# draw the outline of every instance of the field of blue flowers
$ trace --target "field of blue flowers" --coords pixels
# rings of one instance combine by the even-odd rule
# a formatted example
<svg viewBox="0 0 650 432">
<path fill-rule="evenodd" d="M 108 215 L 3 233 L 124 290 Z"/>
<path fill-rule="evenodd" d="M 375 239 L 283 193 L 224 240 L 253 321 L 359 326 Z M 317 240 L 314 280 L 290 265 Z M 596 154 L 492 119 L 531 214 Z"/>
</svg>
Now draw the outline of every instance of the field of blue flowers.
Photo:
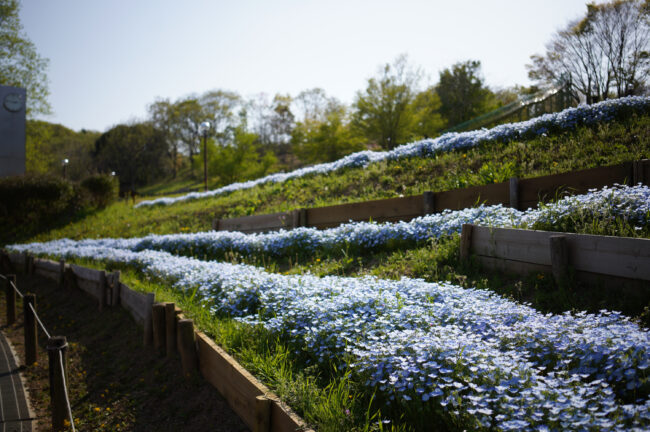
<svg viewBox="0 0 650 432">
<path fill-rule="evenodd" d="M 285 181 L 310 175 L 334 172 L 346 168 L 367 166 L 368 164 L 381 161 L 415 157 L 431 157 L 441 152 L 472 148 L 489 141 L 505 141 L 530 138 L 542 135 L 572 130 L 582 126 L 590 126 L 628 116 L 634 113 L 644 114 L 650 112 L 650 97 L 633 97 L 607 100 L 593 105 L 583 105 L 556 113 L 543 115 L 523 122 L 504 124 L 491 128 L 459 133 L 455 132 L 447 133 L 435 139 L 428 139 L 401 145 L 390 151 L 363 151 L 348 155 L 337 161 L 306 167 L 287 173 L 278 173 L 257 179 L 239 183 L 235 183 L 206 192 L 194 192 L 173 198 L 167 197 L 142 201 L 136 206 L 169 205 L 180 202 L 211 197 L 238 190 L 247 189 L 266 183 L 281 183 Z"/>
<path fill-rule="evenodd" d="M 463 223 L 479 223 L 484 225 L 533 227 L 537 224 L 553 225 L 579 209 L 596 217 L 604 214 L 622 218 L 641 230 L 650 225 L 650 187 L 619 186 L 563 199 L 540 209 L 519 211 L 499 206 L 481 207 L 432 215 L 396 224 L 352 223 L 324 231 L 303 228 L 287 232 L 248 235 L 222 232 L 153 236 L 134 239 L 63 240 L 10 246 L 12 250 L 74 258 L 89 258 L 131 266 L 151 276 L 170 282 L 179 290 L 196 291 L 213 313 L 231 316 L 244 323 L 260 325 L 290 341 L 293 346 L 307 353 L 315 364 L 327 364 L 336 358 L 339 365 L 354 372 L 367 389 L 387 404 L 411 412 L 431 410 L 443 412 L 450 423 L 469 429 L 530 430 L 647 430 L 650 426 L 650 334 L 643 328 L 617 312 L 544 314 L 527 305 L 511 301 L 485 290 L 463 288 L 450 283 L 428 282 L 416 279 L 385 280 L 367 276 L 362 278 L 275 274 L 253 266 L 200 259 L 218 257 L 231 249 L 243 254 L 263 253 L 280 256 L 303 250 L 306 254 L 353 244 L 361 250 L 377 250 L 395 242 L 416 243 L 458 231 Z"/>
</svg>

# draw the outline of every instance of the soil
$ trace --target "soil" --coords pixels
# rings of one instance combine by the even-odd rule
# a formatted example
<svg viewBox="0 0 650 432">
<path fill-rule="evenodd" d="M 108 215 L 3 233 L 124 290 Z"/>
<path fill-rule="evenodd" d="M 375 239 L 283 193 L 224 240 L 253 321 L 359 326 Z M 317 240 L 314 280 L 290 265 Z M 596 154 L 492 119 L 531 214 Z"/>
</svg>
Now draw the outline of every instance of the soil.
<svg viewBox="0 0 650 432">
<path fill-rule="evenodd" d="M 95 300 L 79 290 L 59 289 L 53 281 L 37 276 L 18 275 L 17 285 L 21 292 L 30 292 L 36 295 L 36 311 L 50 334 L 66 336 L 69 347 L 67 351 L 67 379 L 72 412 L 77 431 L 214 431 L 235 432 L 248 430 L 241 420 L 231 411 L 226 402 L 214 388 L 199 376 L 183 376 L 179 357 L 167 358 L 159 356 L 152 347 L 143 347 L 143 328 L 136 324 L 128 313 L 120 307 L 106 308 L 100 313 Z M 6 326 L 5 290 L 1 290 L 0 301 L 1 330 L 7 335 L 18 355 L 30 400 L 37 419 L 36 431 L 51 431 L 51 420 L 47 353 L 45 349 L 47 338 L 39 328 L 38 361 L 32 365 L 24 365 L 24 347 L 22 303 L 18 298 L 17 324 Z"/>
</svg>

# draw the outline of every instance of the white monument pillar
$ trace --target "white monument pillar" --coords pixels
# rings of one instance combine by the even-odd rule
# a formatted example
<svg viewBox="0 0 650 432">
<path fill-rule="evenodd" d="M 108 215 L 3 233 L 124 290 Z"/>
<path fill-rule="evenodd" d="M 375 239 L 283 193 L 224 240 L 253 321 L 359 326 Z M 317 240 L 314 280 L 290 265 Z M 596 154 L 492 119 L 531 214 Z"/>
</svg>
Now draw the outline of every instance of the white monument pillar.
<svg viewBox="0 0 650 432">
<path fill-rule="evenodd" d="M 26 114 L 25 104 L 26 100 L 26 90 L 23 88 L 4 86 L 0 86 L 0 177 L 25 174 L 26 167 L 25 156 L 25 144 L 26 138 L 25 134 Z"/>
</svg>

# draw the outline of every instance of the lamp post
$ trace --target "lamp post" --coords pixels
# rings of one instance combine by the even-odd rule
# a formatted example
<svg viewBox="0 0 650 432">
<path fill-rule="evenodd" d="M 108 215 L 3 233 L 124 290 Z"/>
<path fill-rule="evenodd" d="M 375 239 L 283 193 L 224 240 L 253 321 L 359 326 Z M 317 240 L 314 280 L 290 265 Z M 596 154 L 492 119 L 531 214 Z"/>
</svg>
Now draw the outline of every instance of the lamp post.
<svg viewBox="0 0 650 432">
<path fill-rule="evenodd" d="M 69 159 L 66 158 L 62 160 L 63 172 L 63 177 L 65 180 L 66 176 L 66 170 L 69 163 Z"/>
<path fill-rule="evenodd" d="M 204 190 L 207 191 L 208 189 L 207 165 L 207 138 L 211 125 L 211 123 L 207 121 L 200 123 L 199 129 L 199 133 L 203 136 L 203 148 L 204 170 Z"/>
</svg>

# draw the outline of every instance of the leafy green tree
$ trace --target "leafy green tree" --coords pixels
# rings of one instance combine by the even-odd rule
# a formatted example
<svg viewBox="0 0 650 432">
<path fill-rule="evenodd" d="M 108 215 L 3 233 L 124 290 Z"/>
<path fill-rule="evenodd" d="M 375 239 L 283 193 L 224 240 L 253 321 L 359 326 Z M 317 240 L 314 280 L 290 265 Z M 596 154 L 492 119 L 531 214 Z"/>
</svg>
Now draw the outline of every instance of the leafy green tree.
<svg viewBox="0 0 650 432">
<path fill-rule="evenodd" d="M 481 61 L 470 60 L 463 62 L 458 62 L 451 67 L 440 72 L 439 81 L 435 90 L 441 101 L 440 112 L 447 122 L 447 127 L 451 127 L 489 111 L 493 106 L 493 93 L 485 86 L 480 74 Z"/>
<path fill-rule="evenodd" d="M 328 162 L 336 160 L 348 154 L 364 149 L 363 138 L 353 133 L 350 128 L 345 107 L 341 104 L 330 103 L 321 122 L 318 116 L 311 116 L 297 123 L 293 131 L 292 141 L 294 153 L 303 161 L 309 163 Z"/>
<path fill-rule="evenodd" d="M 234 128 L 232 142 L 220 146 L 214 138 L 208 140 L 208 172 L 211 179 L 216 178 L 218 186 L 260 177 L 268 173 L 277 162 L 277 159 L 271 151 L 263 151 L 259 143 L 258 135 L 247 131 L 240 125 Z M 198 159 L 195 164 L 200 165 Z"/>
<path fill-rule="evenodd" d="M 409 140 L 413 134 L 413 127 L 415 120 L 412 105 L 420 78 L 420 72 L 409 65 L 406 55 L 401 55 L 391 64 L 386 64 L 381 70 L 378 76 L 369 79 L 366 89 L 357 93 L 353 106 L 352 123 L 355 130 L 369 141 L 377 144 L 386 149 L 390 149 Z"/>
<path fill-rule="evenodd" d="M 413 130 L 416 136 L 423 138 L 431 138 L 437 136 L 445 125 L 445 119 L 440 115 L 441 102 L 439 97 L 435 90 L 435 87 L 430 87 L 416 95 L 412 103 L 412 110 L 414 114 L 414 121 Z"/>
<path fill-rule="evenodd" d="M 121 190 L 134 190 L 138 187 L 163 178 L 171 172 L 171 166 L 167 153 L 167 147 L 162 133 L 150 123 L 138 123 L 130 125 L 119 125 L 114 127 L 100 136 L 95 143 L 95 161 L 100 172 L 108 172 L 115 171 L 119 177 Z"/>
<path fill-rule="evenodd" d="M 27 115 L 32 115 L 38 113 L 47 114 L 52 111 L 47 99 L 49 95 L 48 82 L 46 72 L 48 61 L 39 55 L 34 44 L 30 41 L 24 32 L 19 18 L 20 4 L 18 0 L 0 0 L 0 84 L 26 88 L 27 92 Z"/>
<path fill-rule="evenodd" d="M 92 158 L 95 140 L 101 135 L 97 132 L 83 130 L 76 132 L 61 125 L 38 120 L 28 120 L 26 124 L 26 171 L 31 174 L 47 174 L 57 176 L 62 176 L 63 172 L 62 160 L 67 158 L 70 162 L 66 167 L 66 177 L 71 180 L 81 180 L 95 173 L 97 169 Z"/>
</svg>

